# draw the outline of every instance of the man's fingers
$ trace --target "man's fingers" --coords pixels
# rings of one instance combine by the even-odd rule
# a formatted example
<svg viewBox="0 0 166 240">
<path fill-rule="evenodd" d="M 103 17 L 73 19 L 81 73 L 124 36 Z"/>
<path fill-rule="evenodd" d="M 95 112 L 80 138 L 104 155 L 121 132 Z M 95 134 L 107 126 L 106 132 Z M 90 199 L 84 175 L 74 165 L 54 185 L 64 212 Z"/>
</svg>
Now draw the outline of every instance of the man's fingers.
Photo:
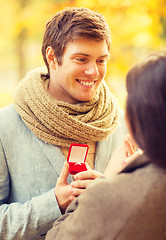
<svg viewBox="0 0 166 240">
<path fill-rule="evenodd" d="M 70 201 L 72 201 L 76 199 L 76 196 L 72 196 L 74 195 L 70 196 Z"/>
<path fill-rule="evenodd" d="M 60 175 L 57 182 L 59 184 L 67 184 L 67 179 L 69 172 L 69 166 L 67 162 L 65 162 Z"/>
</svg>

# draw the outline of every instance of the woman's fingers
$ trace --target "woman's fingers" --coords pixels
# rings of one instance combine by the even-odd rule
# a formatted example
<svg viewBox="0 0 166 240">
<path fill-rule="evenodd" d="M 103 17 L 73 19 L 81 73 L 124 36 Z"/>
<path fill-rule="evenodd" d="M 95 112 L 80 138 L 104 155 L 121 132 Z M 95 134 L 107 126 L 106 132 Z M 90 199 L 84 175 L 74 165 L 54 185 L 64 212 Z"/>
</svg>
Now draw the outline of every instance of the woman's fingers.
<svg viewBox="0 0 166 240">
<path fill-rule="evenodd" d="M 126 151 L 126 157 L 127 157 L 135 153 L 136 149 L 135 145 L 132 140 L 130 135 L 129 134 L 125 137 L 124 142 L 124 143 Z"/>
<path fill-rule="evenodd" d="M 72 189 L 72 195 L 74 195 L 76 197 L 83 193 L 87 187 L 93 180 L 77 180 L 79 181 L 75 181 L 71 183 Z"/>
<path fill-rule="evenodd" d="M 94 180 L 79 180 L 77 181 L 73 181 L 71 184 L 72 187 L 77 188 L 84 189 Z"/>
<path fill-rule="evenodd" d="M 88 170 L 86 171 L 81 172 L 77 173 L 74 177 L 74 180 L 83 180 L 92 179 L 96 179 L 98 177 L 103 176 L 103 174 L 97 171 L 93 170 Z"/>
</svg>

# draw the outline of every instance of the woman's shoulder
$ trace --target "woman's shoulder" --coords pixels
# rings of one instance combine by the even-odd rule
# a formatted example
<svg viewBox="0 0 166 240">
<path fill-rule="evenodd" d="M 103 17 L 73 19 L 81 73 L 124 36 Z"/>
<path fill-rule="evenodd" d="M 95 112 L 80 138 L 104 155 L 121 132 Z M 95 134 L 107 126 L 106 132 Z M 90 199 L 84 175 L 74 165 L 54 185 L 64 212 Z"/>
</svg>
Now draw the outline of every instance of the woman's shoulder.
<svg viewBox="0 0 166 240">
<path fill-rule="evenodd" d="M 114 199 L 123 197 L 127 199 L 132 198 L 134 199 L 137 195 L 141 197 L 141 195 L 146 194 L 152 188 L 155 186 L 157 188 L 164 186 L 166 187 L 166 169 L 158 166 L 157 165 L 140 158 L 140 164 L 138 160 L 138 166 L 137 164 L 129 170 L 116 175 L 109 178 L 100 178 L 96 179 L 92 184 L 91 183 L 87 190 L 93 194 L 97 196 L 101 195 L 102 196 L 107 195 L 107 198 Z M 162 182 L 160 181 L 162 178 Z"/>
</svg>

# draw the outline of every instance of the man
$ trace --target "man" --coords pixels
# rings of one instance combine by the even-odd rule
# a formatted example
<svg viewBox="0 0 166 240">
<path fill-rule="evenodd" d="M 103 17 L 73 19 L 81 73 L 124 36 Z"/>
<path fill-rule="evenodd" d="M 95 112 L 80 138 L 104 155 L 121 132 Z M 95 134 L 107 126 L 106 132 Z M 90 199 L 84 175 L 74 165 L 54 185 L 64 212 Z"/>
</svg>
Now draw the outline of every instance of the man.
<svg viewBox="0 0 166 240">
<path fill-rule="evenodd" d="M 57 13 L 47 25 L 43 41 L 42 52 L 47 69 L 43 68 L 36 69 L 28 74 L 20 83 L 15 93 L 14 104 L 0 111 L 0 204 L 0 239 L 44 239 L 45 234 L 51 227 L 56 218 L 60 217 L 72 200 L 81 194 L 91 181 L 103 173 L 113 151 L 121 142 L 126 131 L 123 120 L 123 114 L 119 109 L 113 96 L 104 82 L 107 60 L 109 56 L 110 40 L 109 28 L 103 16 L 88 9 L 82 8 L 68 8 Z M 91 169 L 73 177 L 69 175 L 68 165 L 64 164 L 71 143 L 85 143 L 89 145 L 89 152 L 87 161 Z M 73 188 L 70 184 L 74 179 L 77 185 Z"/>
</svg>

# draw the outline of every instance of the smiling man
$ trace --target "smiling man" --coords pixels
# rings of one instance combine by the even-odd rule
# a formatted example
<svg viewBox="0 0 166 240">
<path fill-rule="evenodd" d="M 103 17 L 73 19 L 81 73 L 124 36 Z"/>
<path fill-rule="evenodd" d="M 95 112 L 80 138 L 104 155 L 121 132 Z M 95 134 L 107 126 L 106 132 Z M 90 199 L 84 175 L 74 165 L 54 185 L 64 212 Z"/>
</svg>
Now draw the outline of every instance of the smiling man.
<svg viewBox="0 0 166 240">
<path fill-rule="evenodd" d="M 21 81 L 16 90 L 13 104 L 0 110 L 0 240 L 15 239 L 44 239 L 46 232 L 51 228 L 54 221 L 63 214 L 68 205 L 83 192 L 92 181 L 103 173 L 115 148 L 121 144 L 126 130 L 123 118 L 123 112 L 119 109 L 117 102 L 104 81 L 107 69 L 107 61 L 109 57 L 110 41 L 110 30 L 103 16 L 89 9 L 83 8 L 68 8 L 59 12 L 47 23 L 42 46 L 42 52 L 46 68 L 39 68 L 32 71 Z M 79 173 L 72 177 L 69 173 L 69 168 L 66 162 L 68 151 L 71 143 L 89 144 L 89 149 L 87 160 L 90 167 L 87 171 Z M 71 183 L 74 177 L 75 183 L 73 188 Z"/>
<path fill-rule="evenodd" d="M 108 47 L 105 40 L 101 40 L 97 41 L 92 39 L 84 38 L 78 38 L 68 43 L 64 51 L 62 59 L 62 63 L 63 64 L 59 65 L 55 57 L 54 51 L 52 47 L 47 47 L 47 60 L 50 65 L 52 65 L 52 68 L 50 68 L 50 81 L 49 85 L 48 90 L 52 96 L 59 100 L 74 104 L 83 101 L 89 101 L 92 99 L 100 85 L 101 82 L 105 76 L 106 72 L 106 67 L 108 56 L 109 56 Z"/>
</svg>

